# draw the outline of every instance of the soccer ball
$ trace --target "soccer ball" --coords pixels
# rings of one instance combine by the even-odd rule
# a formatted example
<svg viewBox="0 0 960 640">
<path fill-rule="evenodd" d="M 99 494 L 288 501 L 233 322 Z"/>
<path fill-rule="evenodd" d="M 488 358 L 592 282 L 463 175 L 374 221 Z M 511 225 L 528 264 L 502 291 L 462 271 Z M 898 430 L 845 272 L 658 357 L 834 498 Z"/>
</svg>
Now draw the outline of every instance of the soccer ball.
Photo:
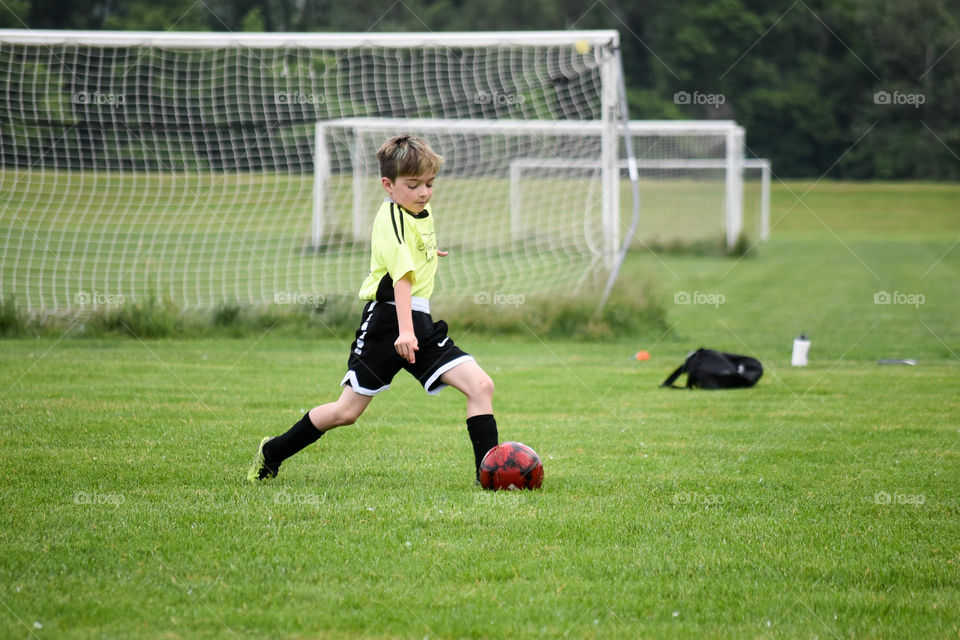
<svg viewBox="0 0 960 640">
<path fill-rule="evenodd" d="M 518 442 L 504 442 L 489 450 L 482 460 L 480 467 L 480 482 L 483 489 L 494 490 L 537 489 L 541 487 L 543 476 L 543 466 L 541 460 L 534 450 L 527 446 Z"/>
</svg>

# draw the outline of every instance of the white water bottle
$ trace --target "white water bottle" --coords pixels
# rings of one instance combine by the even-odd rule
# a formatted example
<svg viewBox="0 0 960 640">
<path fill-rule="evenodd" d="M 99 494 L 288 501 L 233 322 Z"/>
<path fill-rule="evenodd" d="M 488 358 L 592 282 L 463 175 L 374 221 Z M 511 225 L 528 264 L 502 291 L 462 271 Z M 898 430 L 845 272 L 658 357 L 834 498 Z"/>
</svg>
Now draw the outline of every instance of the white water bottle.
<svg viewBox="0 0 960 640">
<path fill-rule="evenodd" d="M 802 334 L 794 339 L 791 362 L 792 366 L 806 366 L 808 363 L 808 354 L 811 342 L 805 335 Z"/>
</svg>

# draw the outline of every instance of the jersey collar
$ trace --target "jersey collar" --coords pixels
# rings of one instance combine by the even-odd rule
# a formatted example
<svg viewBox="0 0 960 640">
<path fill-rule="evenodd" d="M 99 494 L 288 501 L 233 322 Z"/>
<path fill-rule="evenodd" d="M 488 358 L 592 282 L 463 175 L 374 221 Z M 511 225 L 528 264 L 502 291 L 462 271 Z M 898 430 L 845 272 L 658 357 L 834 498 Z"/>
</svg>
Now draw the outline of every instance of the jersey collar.
<svg viewBox="0 0 960 640">
<path fill-rule="evenodd" d="M 426 218 L 430 215 L 429 208 L 429 202 L 426 206 L 420 213 L 414 213 L 408 210 L 407 210 L 397 203 L 388 198 L 392 202 L 403 212 L 415 218 L 420 219 Z"/>
</svg>

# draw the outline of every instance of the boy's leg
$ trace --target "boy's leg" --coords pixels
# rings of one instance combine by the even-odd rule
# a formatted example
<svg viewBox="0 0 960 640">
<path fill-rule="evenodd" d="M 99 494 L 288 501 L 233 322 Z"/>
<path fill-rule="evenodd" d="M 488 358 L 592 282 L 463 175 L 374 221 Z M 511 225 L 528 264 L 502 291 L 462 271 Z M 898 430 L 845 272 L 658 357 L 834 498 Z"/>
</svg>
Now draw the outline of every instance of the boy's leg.
<svg viewBox="0 0 960 640">
<path fill-rule="evenodd" d="M 251 482 L 275 477 L 282 462 L 319 439 L 325 432 L 335 427 L 351 424 L 356 421 L 370 403 L 372 397 L 356 393 L 348 386 L 344 386 L 341 395 L 336 401 L 315 407 L 307 413 L 285 433 L 273 438 L 265 438 L 259 447 L 257 459 L 248 473 L 248 478 Z"/>
<path fill-rule="evenodd" d="M 440 381 L 459 390 L 466 396 L 467 406 L 467 428 L 474 451 L 477 478 L 479 481 L 479 466 L 485 454 L 498 444 L 498 433 L 496 421 L 493 415 L 492 402 L 494 387 L 493 381 L 474 360 L 468 360 L 452 368 L 440 377 Z"/>
<path fill-rule="evenodd" d="M 344 385 L 340 397 L 336 401 L 315 407 L 308 412 L 309 419 L 318 431 L 322 433 L 338 426 L 353 424 L 366 409 L 374 396 L 357 393 L 348 385 Z"/>
<path fill-rule="evenodd" d="M 466 396 L 467 404 L 467 417 L 493 413 L 492 400 L 494 389 L 494 383 L 487 373 L 473 360 L 466 360 L 441 375 L 440 381 L 459 390 Z"/>
</svg>

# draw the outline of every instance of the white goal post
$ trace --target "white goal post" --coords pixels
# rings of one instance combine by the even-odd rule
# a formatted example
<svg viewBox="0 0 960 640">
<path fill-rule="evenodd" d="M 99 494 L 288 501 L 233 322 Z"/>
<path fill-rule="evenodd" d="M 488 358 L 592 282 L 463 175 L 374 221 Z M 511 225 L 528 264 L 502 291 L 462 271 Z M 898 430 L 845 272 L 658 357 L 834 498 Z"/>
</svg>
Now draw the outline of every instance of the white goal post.
<svg viewBox="0 0 960 640">
<path fill-rule="evenodd" d="M 760 210 L 758 223 L 759 231 L 759 239 L 764 242 L 768 241 L 770 237 L 770 208 L 771 168 L 771 163 L 769 159 L 753 158 L 745 159 L 743 165 L 745 170 L 758 170 L 760 173 L 760 202 L 759 206 Z"/>
</svg>

